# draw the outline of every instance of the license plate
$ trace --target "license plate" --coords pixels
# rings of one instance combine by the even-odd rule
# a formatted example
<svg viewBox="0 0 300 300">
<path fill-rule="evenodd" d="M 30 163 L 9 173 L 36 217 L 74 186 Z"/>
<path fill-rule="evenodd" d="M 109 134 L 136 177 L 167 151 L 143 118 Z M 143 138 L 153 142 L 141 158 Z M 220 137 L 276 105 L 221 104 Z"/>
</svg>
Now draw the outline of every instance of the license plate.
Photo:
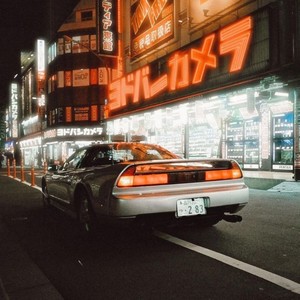
<svg viewBox="0 0 300 300">
<path fill-rule="evenodd" d="M 196 198 L 192 199 L 182 199 L 177 201 L 177 207 L 176 216 L 179 217 L 187 216 L 202 215 L 206 214 L 206 209 L 204 203 L 204 198 Z"/>
</svg>

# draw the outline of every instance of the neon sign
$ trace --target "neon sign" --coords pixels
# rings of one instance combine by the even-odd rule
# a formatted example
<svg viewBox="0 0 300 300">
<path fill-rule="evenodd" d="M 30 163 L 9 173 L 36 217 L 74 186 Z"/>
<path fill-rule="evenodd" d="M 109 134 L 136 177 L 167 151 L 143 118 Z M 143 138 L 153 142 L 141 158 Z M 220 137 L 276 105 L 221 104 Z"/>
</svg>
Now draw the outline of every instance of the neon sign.
<svg viewBox="0 0 300 300">
<path fill-rule="evenodd" d="M 116 80 L 109 85 L 109 110 L 112 111 L 124 108 L 131 104 L 140 104 L 146 101 L 150 103 L 151 100 L 165 92 L 170 92 L 187 89 L 191 86 L 200 85 L 205 82 L 205 76 L 208 71 L 212 71 L 218 68 L 218 60 L 225 56 L 230 58 L 229 73 L 238 72 L 243 68 L 250 43 L 253 25 L 251 17 L 246 17 L 220 30 L 219 32 L 211 34 L 200 41 L 201 45 L 196 47 L 193 46 L 186 50 L 176 52 L 167 60 L 168 71 L 152 81 L 150 66 L 148 65 Z"/>
<path fill-rule="evenodd" d="M 98 50 L 100 54 L 118 56 L 118 32 L 117 28 L 118 16 L 118 1 L 110 0 L 97 0 L 97 12 L 98 44 Z"/>
<path fill-rule="evenodd" d="M 174 7 L 173 0 L 138 0 L 132 2 L 131 9 L 131 16 L 130 20 L 131 24 L 131 57 L 136 58 L 144 54 L 155 47 L 164 43 L 174 37 Z"/>
<path fill-rule="evenodd" d="M 44 80 L 45 78 L 45 41 L 43 40 L 37 40 L 37 64 L 38 80 Z"/>
<path fill-rule="evenodd" d="M 11 126 L 11 137 L 13 138 L 17 138 L 18 136 L 18 102 L 19 98 L 18 93 L 18 86 L 16 83 L 12 83 L 11 86 L 10 96 L 11 100 L 10 106 L 11 112 L 11 121 L 12 119 Z"/>
<path fill-rule="evenodd" d="M 84 128 L 80 127 L 81 128 L 59 128 L 58 127 L 56 136 L 58 137 L 75 136 L 97 136 L 102 134 L 103 132 L 103 128 L 101 127 L 88 128 Z"/>
</svg>

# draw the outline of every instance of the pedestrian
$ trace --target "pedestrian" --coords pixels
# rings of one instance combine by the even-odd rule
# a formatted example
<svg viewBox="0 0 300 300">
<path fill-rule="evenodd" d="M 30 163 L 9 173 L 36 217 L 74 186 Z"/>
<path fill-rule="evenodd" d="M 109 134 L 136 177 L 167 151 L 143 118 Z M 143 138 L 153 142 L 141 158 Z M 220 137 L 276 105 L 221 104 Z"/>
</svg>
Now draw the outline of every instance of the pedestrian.
<svg viewBox="0 0 300 300">
<path fill-rule="evenodd" d="M 2 164 L 3 164 L 5 158 L 4 157 L 3 153 L 1 151 L 0 154 L 0 168 L 2 168 Z"/>
</svg>

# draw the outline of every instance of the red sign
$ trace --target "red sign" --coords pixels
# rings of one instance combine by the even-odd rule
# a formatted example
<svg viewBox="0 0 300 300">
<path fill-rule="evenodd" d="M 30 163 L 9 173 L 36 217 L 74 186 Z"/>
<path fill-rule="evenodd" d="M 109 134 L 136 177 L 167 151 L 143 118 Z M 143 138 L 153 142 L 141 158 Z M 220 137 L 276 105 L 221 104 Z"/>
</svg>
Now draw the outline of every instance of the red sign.
<svg viewBox="0 0 300 300">
<path fill-rule="evenodd" d="M 149 102 L 156 97 L 168 91 L 171 92 L 189 88 L 190 86 L 201 85 L 205 80 L 205 76 L 207 72 L 218 68 L 218 60 L 225 56 L 230 58 L 229 73 L 237 72 L 242 69 L 247 55 L 247 50 L 250 44 L 253 25 L 251 17 L 246 17 L 222 29 L 218 32 L 210 35 L 201 40 L 199 46 L 176 52 L 168 60 L 168 72 L 151 81 L 151 73 L 150 66 L 148 65 L 111 83 L 109 87 L 109 111 L 117 110 L 132 104 L 138 104 L 145 101 Z"/>
<path fill-rule="evenodd" d="M 119 1 L 113 0 L 97 0 L 97 17 L 98 39 L 98 53 L 105 55 L 118 56 L 118 5 Z"/>
<path fill-rule="evenodd" d="M 131 9 L 131 16 L 130 20 L 131 24 L 131 39 L 132 43 L 131 48 L 131 57 L 136 58 L 146 53 L 150 50 L 166 42 L 174 37 L 174 7 L 173 0 L 138 0 L 133 2 Z"/>
</svg>

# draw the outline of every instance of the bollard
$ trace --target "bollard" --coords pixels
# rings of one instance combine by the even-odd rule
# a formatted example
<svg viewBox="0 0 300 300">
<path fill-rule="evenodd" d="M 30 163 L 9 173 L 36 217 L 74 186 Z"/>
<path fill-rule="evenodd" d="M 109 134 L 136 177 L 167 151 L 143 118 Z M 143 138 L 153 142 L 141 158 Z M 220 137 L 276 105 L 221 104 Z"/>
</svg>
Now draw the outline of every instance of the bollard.
<svg viewBox="0 0 300 300">
<path fill-rule="evenodd" d="M 14 158 L 13 163 L 13 177 L 15 180 L 16 176 L 16 161 Z"/>
<path fill-rule="evenodd" d="M 47 162 L 45 160 L 44 165 L 44 174 L 48 173 L 47 172 Z"/>
<path fill-rule="evenodd" d="M 34 166 L 32 166 L 31 171 L 31 186 L 35 186 L 35 179 L 34 170 Z"/>
<path fill-rule="evenodd" d="M 10 176 L 10 162 L 8 158 L 7 159 L 7 176 Z"/>
<path fill-rule="evenodd" d="M 21 161 L 21 182 L 24 182 L 25 181 L 25 177 L 24 168 L 23 161 Z"/>
</svg>

